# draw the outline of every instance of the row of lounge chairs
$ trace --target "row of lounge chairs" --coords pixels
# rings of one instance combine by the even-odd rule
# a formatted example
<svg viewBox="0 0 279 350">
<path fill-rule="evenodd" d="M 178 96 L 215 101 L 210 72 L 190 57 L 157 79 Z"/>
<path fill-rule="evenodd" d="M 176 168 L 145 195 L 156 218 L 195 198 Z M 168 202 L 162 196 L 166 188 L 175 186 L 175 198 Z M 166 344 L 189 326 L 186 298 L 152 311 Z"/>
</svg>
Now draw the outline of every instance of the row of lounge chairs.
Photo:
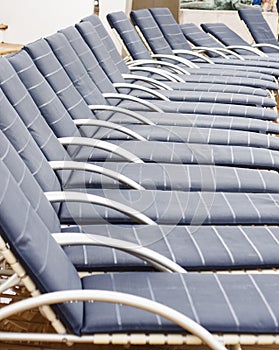
<svg viewBox="0 0 279 350">
<path fill-rule="evenodd" d="M 23 285 L 33 296 L 0 308 L 0 319 L 5 321 L 14 314 L 38 307 L 55 332 L 46 333 L 0 332 L 0 341 L 58 343 L 182 345 L 206 343 L 212 349 L 225 349 L 225 344 L 239 349 L 239 344 L 278 343 L 278 274 L 272 270 L 278 267 L 279 215 L 278 166 L 279 131 L 276 99 L 279 71 L 276 61 L 256 59 L 243 60 L 232 54 L 234 64 L 228 66 L 226 58 L 216 59 L 198 53 L 192 62 L 189 50 L 175 63 L 174 46 L 163 52 L 164 40 L 172 37 L 174 25 L 168 26 L 163 22 L 163 31 L 159 39 L 160 26 L 154 28 L 155 18 L 172 19 L 167 9 L 144 10 L 144 18 L 133 15 L 153 37 L 148 48 L 158 47 L 161 60 L 146 50 L 129 21 L 122 13 L 109 14 L 109 21 L 121 35 L 128 35 L 130 53 L 141 60 L 125 63 L 98 17 L 93 14 L 75 25 L 26 45 L 20 52 L 0 58 L 0 218 L 1 232 L 0 251 L 9 269 L 8 277 L 2 269 L 0 291 L 4 293 Z M 265 270 L 259 274 L 249 270 Z"/>
</svg>

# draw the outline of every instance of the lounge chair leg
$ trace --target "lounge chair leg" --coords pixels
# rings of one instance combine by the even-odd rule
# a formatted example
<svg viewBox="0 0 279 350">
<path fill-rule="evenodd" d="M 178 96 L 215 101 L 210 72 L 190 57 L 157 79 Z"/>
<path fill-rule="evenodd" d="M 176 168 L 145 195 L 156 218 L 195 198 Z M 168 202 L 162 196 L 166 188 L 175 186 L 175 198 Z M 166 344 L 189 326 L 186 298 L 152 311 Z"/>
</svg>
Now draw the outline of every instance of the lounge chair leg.
<svg viewBox="0 0 279 350">
<path fill-rule="evenodd" d="M 241 350 L 241 345 L 239 344 L 234 344 L 236 345 L 232 345 L 228 347 L 228 349 L 233 350 Z"/>
<path fill-rule="evenodd" d="M 10 277 L 4 282 L 0 285 L 0 293 L 2 293 L 8 289 L 13 287 L 18 284 L 20 280 L 17 275 L 18 274 L 14 274 Z"/>
</svg>

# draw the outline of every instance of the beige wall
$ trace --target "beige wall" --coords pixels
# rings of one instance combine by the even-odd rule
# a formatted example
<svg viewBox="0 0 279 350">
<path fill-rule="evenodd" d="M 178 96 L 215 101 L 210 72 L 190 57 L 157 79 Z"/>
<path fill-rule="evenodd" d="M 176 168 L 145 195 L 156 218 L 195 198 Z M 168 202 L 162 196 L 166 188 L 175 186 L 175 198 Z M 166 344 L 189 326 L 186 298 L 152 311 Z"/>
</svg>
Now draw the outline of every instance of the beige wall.
<svg viewBox="0 0 279 350">
<path fill-rule="evenodd" d="M 235 31 L 246 40 L 252 43 L 253 41 L 247 29 L 244 24 L 240 19 L 238 15 L 237 11 L 223 11 L 201 10 L 185 10 L 180 10 L 180 23 L 194 23 L 198 25 L 202 23 L 209 22 L 222 22 L 226 24 Z M 277 36 L 278 20 L 278 14 L 265 12 L 264 15 L 270 26 L 274 34 Z"/>
<path fill-rule="evenodd" d="M 24 44 L 45 36 L 49 35 L 55 32 L 59 29 L 66 26 L 72 25 L 77 22 L 82 18 L 92 13 L 94 8 L 92 0 L 23 0 L 9 0 L 0 2 L 0 23 L 8 24 L 9 28 L 5 31 L 4 38 L 6 42 L 20 43 Z"/>
<path fill-rule="evenodd" d="M 158 7 L 167 7 L 172 11 L 173 15 L 178 22 L 179 18 L 179 13 L 180 1 L 178 0 L 133 0 L 132 8 L 135 9 L 147 8 Z"/>
<path fill-rule="evenodd" d="M 121 50 L 121 45 L 115 35 L 110 28 L 106 19 L 106 15 L 111 12 L 122 11 L 128 14 L 131 10 L 132 6 L 132 0 L 116 0 L 112 1 L 104 0 L 99 0 L 99 8 L 100 10 L 99 15 L 102 21 L 102 22 L 114 40 L 117 47 L 120 52 Z"/>
</svg>

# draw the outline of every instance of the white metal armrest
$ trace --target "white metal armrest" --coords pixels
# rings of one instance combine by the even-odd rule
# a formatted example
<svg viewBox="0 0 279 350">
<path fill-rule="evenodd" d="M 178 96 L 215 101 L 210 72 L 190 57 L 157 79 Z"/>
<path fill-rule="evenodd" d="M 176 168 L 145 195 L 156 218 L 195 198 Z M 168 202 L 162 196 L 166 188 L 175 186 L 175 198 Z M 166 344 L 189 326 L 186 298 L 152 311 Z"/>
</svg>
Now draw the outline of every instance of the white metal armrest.
<svg viewBox="0 0 279 350">
<path fill-rule="evenodd" d="M 116 89 L 127 88 L 134 90 L 134 89 L 146 92 L 158 98 L 159 99 L 166 101 L 170 101 L 167 97 L 163 95 L 159 92 L 158 91 L 153 89 L 153 90 L 147 87 L 141 85 L 128 83 L 114 83 L 113 85 Z"/>
<path fill-rule="evenodd" d="M 189 55 L 193 55 L 191 56 L 196 57 L 208 63 L 213 64 L 215 63 L 212 60 L 207 57 L 196 52 L 182 49 L 176 49 L 172 51 L 174 52 L 173 53 L 177 55 L 184 54 Z"/>
<path fill-rule="evenodd" d="M 229 60 L 230 59 L 225 53 L 220 51 L 216 49 L 205 47 L 193 47 L 193 50 L 196 52 L 200 53 L 204 53 L 211 52 L 217 54 L 217 55 Z"/>
<path fill-rule="evenodd" d="M 184 74 L 189 75 L 190 73 L 185 70 L 185 69 L 170 62 L 159 60 L 139 60 L 135 61 L 132 61 L 129 65 L 133 67 L 140 66 L 150 65 L 154 65 L 156 68 L 160 68 L 162 69 L 166 67 L 173 73 L 178 74 Z"/>
<path fill-rule="evenodd" d="M 140 75 L 134 74 L 122 74 L 123 79 L 128 80 L 136 81 L 137 80 L 145 82 L 149 84 L 150 85 L 162 90 L 166 90 L 173 91 L 173 89 L 169 86 L 165 84 L 161 81 L 156 80 L 152 78 Z"/>
<path fill-rule="evenodd" d="M 151 110 L 162 113 L 164 113 L 164 111 L 163 110 L 152 103 L 148 101 L 138 98 L 134 96 L 124 94 L 120 93 L 103 93 L 103 97 L 106 99 L 114 99 L 129 100 L 133 102 L 138 103 L 150 109 Z"/>
<path fill-rule="evenodd" d="M 0 313 L 0 321 L 4 320 L 16 314 L 35 308 L 41 308 L 48 305 L 63 303 L 67 302 L 84 301 L 113 303 L 130 306 L 156 314 L 176 324 L 181 327 L 187 332 L 196 336 L 211 349 L 218 350 L 227 350 L 225 346 L 220 342 L 209 332 L 203 327 L 183 314 L 163 304 L 141 297 L 130 294 L 104 290 L 66 290 L 48 293 L 25 299 L 1 308 Z M 90 336 L 79 336 L 67 334 L 52 334 L 49 339 L 47 334 L 39 334 L 39 338 L 36 333 L 26 334 L 21 332 L 17 333 L 0 332 L 1 339 L 18 341 L 22 340 L 29 341 L 27 339 L 35 341 L 48 339 L 48 341 L 64 342 L 69 344 L 78 342 L 82 344 L 84 338 L 90 338 Z"/>
<path fill-rule="evenodd" d="M 128 66 L 128 67 L 131 72 L 136 71 L 148 72 L 153 74 L 157 74 L 159 76 L 163 77 L 165 80 L 175 82 L 185 82 L 183 78 L 176 74 L 176 75 L 166 71 L 162 69 L 151 67 L 141 67 L 137 66 L 133 67 Z"/>
<path fill-rule="evenodd" d="M 148 141 L 144 137 L 126 127 L 107 121 L 91 119 L 75 119 L 74 121 L 75 125 L 80 126 L 100 126 L 100 127 L 118 131 L 127 135 L 134 139 L 142 141 Z"/>
<path fill-rule="evenodd" d="M 93 111 L 103 110 L 115 112 L 122 114 L 127 115 L 137 120 L 142 122 L 143 124 L 150 125 L 155 125 L 154 123 L 147 118 L 141 115 L 140 113 L 116 106 L 104 105 L 88 105 L 89 109 Z"/>
<path fill-rule="evenodd" d="M 158 225 L 154 221 L 145 215 L 136 210 L 135 209 L 113 200 L 92 194 L 68 191 L 64 192 L 60 192 L 45 192 L 46 197 L 51 203 L 60 202 L 76 202 L 81 203 L 94 204 L 110 208 L 122 213 L 134 220 L 135 222 L 148 225 Z"/>
<path fill-rule="evenodd" d="M 15 273 L 9 277 L 2 283 L 1 282 L 0 289 L 0 293 L 4 293 L 3 292 L 20 284 L 20 279 L 16 273 Z"/>
<path fill-rule="evenodd" d="M 167 59 L 184 64 L 186 67 L 191 68 L 199 68 L 198 65 L 197 65 L 189 60 L 188 59 L 173 55 L 163 54 L 152 54 L 152 57 L 156 59 L 160 59 L 159 63 L 160 61 L 161 63 L 161 59 Z M 187 73 L 189 74 L 188 71 Z"/>
<path fill-rule="evenodd" d="M 118 155 L 119 156 L 130 162 L 137 163 L 144 163 L 142 160 L 135 155 L 119 146 L 110 143 L 105 141 L 100 140 L 96 140 L 92 138 L 82 137 L 64 137 L 62 138 L 58 138 L 58 139 L 62 145 L 73 145 L 84 146 L 101 149 L 105 151 L 111 152 Z"/>
<path fill-rule="evenodd" d="M 127 186 L 133 189 L 142 190 L 146 189 L 145 188 L 133 180 L 128 177 L 117 172 L 97 165 L 91 163 L 87 163 L 72 161 L 50 161 L 49 163 L 52 169 L 55 170 L 73 170 L 86 171 L 100 174 L 106 176 L 126 185 Z"/>
<path fill-rule="evenodd" d="M 264 47 L 272 48 L 278 51 L 279 51 L 279 46 L 273 45 L 274 44 L 264 43 L 256 43 L 252 45 L 252 46 L 256 48 L 261 47 L 259 48 Z M 265 55 L 265 57 L 268 57 L 268 54 L 261 52 L 261 53 Z"/>
<path fill-rule="evenodd" d="M 261 57 L 268 57 L 267 55 L 256 48 L 251 46 L 231 45 L 226 47 L 228 48 L 226 49 L 233 50 L 245 50 L 251 53 Z"/>
<path fill-rule="evenodd" d="M 233 56 L 236 58 L 240 59 L 241 60 L 245 60 L 245 57 L 244 57 L 237 53 L 227 48 L 214 48 L 214 51 L 215 49 L 217 53 L 222 52 L 224 52 L 226 55 Z"/>
<path fill-rule="evenodd" d="M 51 234 L 54 238 L 59 244 L 63 246 L 68 245 L 86 245 L 103 246 L 118 249 L 133 255 L 151 264 L 154 263 L 156 268 L 157 268 L 161 271 L 168 272 L 176 272 L 185 273 L 186 271 L 176 263 L 162 255 L 152 250 L 131 242 L 126 241 L 103 236 L 86 233 L 77 233 L 71 232 L 70 234 L 66 233 L 57 233 Z"/>
</svg>

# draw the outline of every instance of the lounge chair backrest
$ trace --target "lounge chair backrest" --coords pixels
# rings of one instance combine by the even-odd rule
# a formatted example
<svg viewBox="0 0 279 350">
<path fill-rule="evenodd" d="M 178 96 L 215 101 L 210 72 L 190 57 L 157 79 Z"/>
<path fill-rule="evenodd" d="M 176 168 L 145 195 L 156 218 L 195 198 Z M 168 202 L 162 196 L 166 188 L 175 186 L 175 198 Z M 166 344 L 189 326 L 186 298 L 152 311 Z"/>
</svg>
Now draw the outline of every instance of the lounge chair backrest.
<svg viewBox="0 0 279 350">
<path fill-rule="evenodd" d="M 174 18 L 169 8 L 150 8 L 149 10 L 164 36 L 170 46 L 173 50 L 177 49 L 181 49 L 192 50 L 183 33 L 179 25 Z"/>
<path fill-rule="evenodd" d="M 85 68 L 77 55 L 66 38 L 62 33 L 57 33 L 45 38 L 56 57 L 64 68 L 74 85 L 82 96 L 83 96 L 87 104 L 106 104 L 106 101 L 97 87 L 87 73 Z"/>
<path fill-rule="evenodd" d="M 114 63 L 111 56 L 102 42 L 95 29 L 90 22 L 81 22 L 77 24 L 76 23 L 76 27 L 83 39 L 89 47 L 95 56 L 101 67 L 112 83 L 118 83 L 125 82 L 122 76 L 122 74 L 118 69 L 118 68 Z M 130 91 L 130 89 L 124 88 L 118 91 L 127 95 Z M 111 104 L 117 105 L 120 102 L 117 100 L 111 102 Z M 110 90 L 112 92 L 116 92 L 111 84 Z"/>
<path fill-rule="evenodd" d="M 130 17 L 134 24 L 134 25 L 138 26 L 143 35 L 146 39 L 153 53 L 160 54 L 168 54 L 172 55 L 172 50 L 169 45 L 158 25 L 147 8 L 138 10 L 131 11 Z"/>
<path fill-rule="evenodd" d="M 88 105 L 107 105 L 107 102 L 103 96 L 97 85 L 102 80 L 107 82 L 106 92 L 112 89 L 112 85 L 101 68 L 97 65 L 94 76 L 94 81 L 90 77 L 85 67 L 67 39 L 63 33 L 56 33 L 46 38 L 46 39 L 56 57 L 64 68 L 73 83 L 75 87 L 84 99 Z M 96 115 L 98 119 L 107 120 L 115 113 L 111 112 L 106 112 L 102 111 L 101 113 L 95 112 L 94 115 Z M 91 127 L 91 136 L 95 136 L 94 127 Z M 95 129 L 97 133 L 100 129 L 96 127 Z M 103 82 L 102 87 L 105 85 Z M 81 37 L 80 40 L 84 40 Z"/>
<path fill-rule="evenodd" d="M 91 15 L 86 17 L 81 21 L 87 21 L 91 23 L 92 24 L 101 40 L 107 49 L 118 69 L 123 73 L 129 73 L 129 70 L 118 50 L 113 41 L 111 37 L 102 23 L 100 19 L 97 15 L 93 14 Z M 143 43 L 139 40 L 141 44 Z"/>
<path fill-rule="evenodd" d="M 79 58 L 85 69 L 87 73 L 92 80 L 97 86 L 101 92 L 110 91 L 107 89 L 111 89 L 111 82 L 100 66 L 100 64 L 96 58 L 94 54 L 81 35 L 75 26 L 71 26 L 62 29 L 58 32 L 62 33 L 70 44 L 75 53 Z"/>
<path fill-rule="evenodd" d="M 9 98 L 11 103 L 16 105 L 19 110 L 28 104 L 27 99 L 28 92 L 23 87 L 19 79 L 16 79 L 16 73 L 5 59 L 0 59 L 0 79 L 2 90 L 0 90 L 1 94 L 0 124 L 1 128 L 25 162 L 27 166 L 38 182 L 43 191 L 60 191 L 61 187 L 57 177 L 49 165 L 45 157 L 17 113 L 8 100 Z M 45 123 L 38 125 L 37 121 L 39 114 L 33 114 L 32 108 L 26 108 L 24 115 L 26 116 L 25 122 L 28 123 L 30 130 L 33 130 L 32 134 L 37 138 L 41 145 L 46 147 L 46 149 L 50 149 L 50 144 L 47 145 L 48 137 L 50 134 L 45 126 L 41 131 L 39 127 Z M 55 205 L 57 211 L 60 205 Z M 58 157 L 60 147 L 57 151 Z M 41 135 L 41 139 L 39 141 L 39 135 Z M 52 154 L 55 154 L 53 149 Z"/>
<path fill-rule="evenodd" d="M 2 237 L 9 243 L 10 247 L 38 288 L 42 293 L 70 289 L 70 290 L 81 289 L 81 281 L 74 267 L 62 249 L 54 240 L 51 236 L 50 232 L 32 207 L 17 183 L 2 160 L 0 158 L 0 175 L 1 179 L 0 184 L 1 201 L 0 206 L 0 227 Z M 77 333 L 79 333 L 83 318 L 83 303 L 63 303 L 56 306 L 56 310 L 59 310 L 61 318 L 70 329 Z"/>
<path fill-rule="evenodd" d="M 140 38 L 134 27 L 129 20 L 125 13 L 121 11 L 117 11 L 119 12 L 114 12 L 107 15 L 107 19 L 109 24 L 110 24 L 111 28 L 115 29 L 121 38 L 127 50 L 131 56 L 134 60 L 141 59 L 150 59 L 151 57 L 146 47 Z"/>
<path fill-rule="evenodd" d="M 50 96 L 46 95 L 47 90 L 43 89 L 42 84 L 44 81 L 41 76 L 37 76 L 40 80 L 33 81 L 32 69 L 38 70 L 32 61 L 25 51 L 21 52 L 2 60 L 0 66 L 0 76 L 1 86 L 5 94 L 27 127 L 47 159 L 57 160 L 60 159 L 69 160 L 64 148 L 57 139 L 57 138 L 50 130 L 49 125 L 54 124 L 57 129 L 59 129 L 61 134 L 64 132 L 66 136 L 75 131 L 74 127 L 67 129 L 67 126 L 63 123 L 62 112 L 65 114 L 65 110 L 62 105 L 60 110 L 60 105 L 54 102 L 55 95 L 54 93 Z M 33 93 L 32 86 L 37 86 L 37 96 L 44 95 L 44 102 L 48 101 L 45 107 L 42 103 L 39 110 L 22 81 L 23 79 Z M 50 103 L 56 107 L 52 110 L 55 114 L 50 115 L 49 124 L 42 118 L 40 110 L 45 110 Z"/>
<path fill-rule="evenodd" d="M 228 27 L 228 26 L 223 23 L 204 23 L 202 24 L 201 25 L 202 29 L 207 33 L 211 34 L 213 36 L 218 40 L 225 46 L 235 45 L 238 46 L 250 46 L 250 44 L 241 37 L 235 32 Z M 246 50 L 237 49 L 234 51 L 242 55 L 246 55 L 250 53 Z"/>
<path fill-rule="evenodd" d="M 96 30 L 93 25 L 89 22 L 85 22 L 76 23 L 76 28 L 80 33 L 83 39 L 92 51 L 100 65 L 105 73 L 110 72 L 109 78 L 112 83 L 124 81 L 122 76 L 120 72 L 114 63 L 110 55 L 107 51 L 100 38 Z"/>
<path fill-rule="evenodd" d="M 19 74 L 24 87 L 22 94 L 23 96 L 29 93 L 33 99 L 33 103 L 37 105 L 41 112 L 42 117 L 46 120 L 48 128 L 48 133 L 52 130 L 55 136 L 56 144 L 52 143 L 53 151 L 54 153 L 58 142 L 57 137 L 82 136 L 66 109 L 41 73 L 32 61 L 29 55 L 24 50 L 8 58 L 11 64 L 12 64 L 18 74 Z M 56 156 L 48 155 L 47 159 L 50 160 L 69 160 L 71 156 L 73 159 L 76 154 L 80 152 L 80 147 L 73 146 L 68 147 L 66 152 L 61 145 L 64 154 L 60 153 L 60 159 Z M 63 171 L 63 182 L 67 183 L 67 178 L 72 173 Z M 22 120 L 28 111 L 28 107 L 27 107 L 21 111 L 20 115 Z M 38 142 L 40 142 L 40 137 L 37 142 L 41 148 L 43 145 Z M 86 151 L 83 156 L 88 156 Z M 38 134 L 39 136 L 40 130 L 37 130 Z M 71 104 L 70 99 L 68 104 Z"/>
<path fill-rule="evenodd" d="M 23 160 L 19 159 L 19 156 L 17 152 L 3 132 L 0 130 L 0 158 L 6 165 L 24 193 L 32 206 L 46 226 L 51 232 L 60 232 L 60 223 L 54 210 L 50 203 L 45 196 L 42 190 L 29 170 Z M 0 89 L 0 102 L 1 104 L 0 117 L 1 130 L 2 128 L 3 124 L 1 123 L 3 114 L 10 115 L 11 127 L 15 126 L 13 122 L 14 118 L 13 110 L 11 106 L 2 91 Z M 16 219 L 16 213 L 14 213 L 15 217 Z"/>
<path fill-rule="evenodd" d="M 278 42 L 271 29 L 263 16 L 261 9 L 255 8 L 248 8 L 246 9 L 239 9 L 238 13 L 240 17 L 245 23 L 252 36 L 256 43 L 265 43 L 274 45 L 278 47 Z M 266 47 L 261 48 L 261 50 L 266 53 L 278 52 L 278 50 Z"/>
<path fill-rule="evenodd" d="M 81 115 L 84 118 L 91 118 L 92 114 L 83 98 L 74 87 L 72 82 L 62 66 L 53 53 L 47 42 L 43 38 L 36 41 L 25 46 L 25 49 L 39 70 L 46 79 L 54 91 L 58 96 L 73 119 L 80 118 Z"/>
<path fill-rule="evenodd" d="M 70 160 L 69 154 L 74 155 L 77 151 L 76 147 L 73 149 L 68 147 L 67 153 L 56 137 L 81 136 L 71 117 L 63 105 L 45 79 L 40 73 L 28 54 L 24 50 L 8 57 L 9 62 L 13 69 L 13 73 L 14 85 L 11 79 L 5 80 L 3 87 L 4 91 L 17 111 L 19 115 L 31 133 L 36 142 L 48 160 Z M 63 171 L 63 181 L 65 184 L 71 173 Z M 17 96 L 13 91 L 17 88 Z M 16 72 L 20 76 L 19 80 Z M 57 172 L 58 177 L 61 173 Z"/>
<path fill-rule="evenodd" d="M 207 34 L 199 27 L 196 24 L 192 23 L 184 23 L 179 25 L 186 39 L 190 42 L 197 47 L 221 48 L 225 47 L 222 45 L 216 40 L 212 37 Z M 209 51 L 208 50 L 207 55 L 213 57 L 218 57 L 218 54 Z"/>
</svg>

